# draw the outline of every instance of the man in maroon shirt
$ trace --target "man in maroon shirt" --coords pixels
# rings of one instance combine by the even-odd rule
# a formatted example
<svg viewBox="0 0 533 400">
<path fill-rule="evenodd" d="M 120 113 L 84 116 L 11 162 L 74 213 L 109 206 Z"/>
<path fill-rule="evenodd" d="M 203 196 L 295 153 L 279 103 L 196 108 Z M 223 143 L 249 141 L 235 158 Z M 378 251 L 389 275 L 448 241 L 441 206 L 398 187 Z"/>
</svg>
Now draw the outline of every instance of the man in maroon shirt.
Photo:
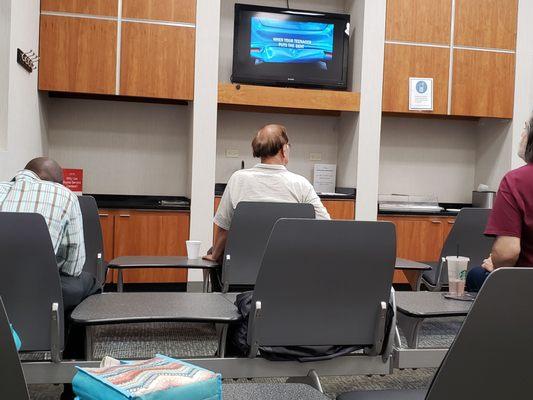
<svg viewBox="0 0 533 400">
<path fill-rule="evenodd" d="M 502 180 L 497 194 L 494 206 L 489 219 L 485 234 L 496 237 L 490 256 L 484 262 L 482 266 L 473 269 L 468 273 L 466 285 L 468 291 L 479 291 L 488 275 L 495 269 L 503 267 L 533 267 L 533 117 L 526 125 L 521 141 L 518 155 L 528 164 L 520 168 L 508 172 Z"/>
</svg>

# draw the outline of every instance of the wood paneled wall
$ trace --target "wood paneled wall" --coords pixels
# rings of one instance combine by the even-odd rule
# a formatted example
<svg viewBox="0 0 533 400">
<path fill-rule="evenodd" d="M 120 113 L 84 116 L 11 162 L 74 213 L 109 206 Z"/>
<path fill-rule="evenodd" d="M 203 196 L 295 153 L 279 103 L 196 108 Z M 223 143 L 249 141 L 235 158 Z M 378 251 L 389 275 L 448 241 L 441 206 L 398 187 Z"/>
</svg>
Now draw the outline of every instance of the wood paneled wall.
<svg viewBox="0 0 533 400">
<path fill-rule="evenodd" d="M 41 0 L 41 11 L 63 12 L 85 14 L 101 16 L 117 16 L 118 12 L 118 4 L 117 0 Z"/>
<path fill-rule="evenodd" d="M 118 0 L 42 0 L 41 7 L 39 88 L 43 90 L 76 93 L 99 94 L 182 100 L 193 100 L 194 94 L 195 27 L 196 13 L 196 0 L 124 0 L 122 4 L 122 19 L 118 18 Z"/>
<path fill-rule="evenodd" d="M 451 22 L 451 0 L 387 0 L 387 11 L 386 40 L 402 41 L 422 43 L 448 44 L 450 40 Z"/>
<path fill-rule="evenodd" d="M 195 23 L 196 19 L 196 0 L 123 0 L 123 18 L 145 19 L 166 21 L 190 23 Z"/>
<path fill-rule="evenodd" d="M 41 22 L 40 53 L 41 57 L 39 68 L 39 89 L 46 90 L 84 93 L 115 94 L 116 46 L 117 22 L 113 21 L 78 18 L 67 18 L 60 16 L 42 15 Z"/>
<path fill-rule="evenodd" d="M 434 110 L 421 112 L 431 114 L 478 117 L 512 118 L 514 108 L 515 58 L 518 0 L 439 0 L 387 0 L 386 40 L 383 91 L 383 112 L 408 113 L 409 77 L 434 78 Z"/>
</svg>

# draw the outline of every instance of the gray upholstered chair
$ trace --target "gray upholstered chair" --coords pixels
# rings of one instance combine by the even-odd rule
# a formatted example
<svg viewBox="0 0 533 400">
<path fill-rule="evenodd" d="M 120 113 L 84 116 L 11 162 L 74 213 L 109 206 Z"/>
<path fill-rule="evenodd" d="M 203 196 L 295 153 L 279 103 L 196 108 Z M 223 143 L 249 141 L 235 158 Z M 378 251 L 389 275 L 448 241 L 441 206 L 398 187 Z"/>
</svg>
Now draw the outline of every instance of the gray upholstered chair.
<svg viewBox="0 0 533 400">
<path fill-rule="evenodd" d="M 395 226 L 386 222 L 334 221 L 300 219 L 280 219 L 275 225 L 268 241 L 253 295 L 248 332 L 248 343 L 251 349 L 249 356 L 255 357 L 259 347 L 294 346 L 358 346 L 373 355 L 381 355 L 387 351 L 386 344 L 391 342 L 391 335 L 395 328 L 387 323 L 387 305 L 389 301 L 395 264 L 396 245 Z"/>
<path fill-rule="evenodd" d="M 5 308 L 1 296 L 0 299 L 0 349 L 0 369 L 1 373 L 0 398 L 3 399 L 29 400 L 29 396 L 23 372 L 17 351 L 14 342 Z"/>
<path fill-rule="evenodd" d="M 533 296 L 531 296 L 531 284 L 533 280 L 533 269 L 527 268 L 498 269 L 490 275 L 477 297 L 459 333 L 438 370 L 428 390 L 414 391 L 372 391 L 347 393 L 339 396 L 338 400 L 408 400 L 415 399 L 438 400 L 459 399 L 484 399 L 488 400 L 528 398 L 533 391 L 533 381 L 531 377 L 533 350 L 530 344 L 533 336 L 533 320 L 530 315 L 533 308 Z"/>
<path fill-rule="evenodd" d="M 95 199 L 91 196 L 78 196 L 80 207 L 82 213 L 84 237 L 86 254 L 86 259 L 83 270 L 94 275 L 99 283 L 104 286 L 107 269 L 104 260 L 103 238 L 97 205 Z"/>
<path fill-rule="evenodd" d="M 11 321 L 16 327 L 22 341 L 21 351 L 51 351 L 53 360 L 59 360 L 64 341 L 63 301 L 58 269 L 54 252 L 48 228 L 44 219 L 40 214 L 32 213 L 16 213 L 0 212 L 0 255 L 2 259 L 1 267 L 0 293 Z"/>
<path fill-rule="evenodd" d="M 432 267 L 432 269 L 423 273 L 421 279 L 420 283 L 432 291 L 439 291 L 444 287 L 448 287 L 448 275 L 445 257 L 457 255 L 459 249 L 459 256 L 465 256 L 470 258 L 469 268 L 481 265 L 484 259 L 488 257 L 491 251 L 494 239 L 483 234 L 485 230 L 491 210 L 487 209 L 471 208 L 465 208 L 460 211 L 444 245 L 438 262 L 433 262 L 425 263 Z"/>
<path fill-rule="evenodd" d="M 315 218 L 314 207 L 310 204 L 275 203 L 261 202 L 241 202 L 237 205 L 228 235 L 222 270 L 222 288 L 225 293 L 233 287 L 245 286 L 254 287 L 267 241 L 274 225 L 279 218 Z"/>
</svg>

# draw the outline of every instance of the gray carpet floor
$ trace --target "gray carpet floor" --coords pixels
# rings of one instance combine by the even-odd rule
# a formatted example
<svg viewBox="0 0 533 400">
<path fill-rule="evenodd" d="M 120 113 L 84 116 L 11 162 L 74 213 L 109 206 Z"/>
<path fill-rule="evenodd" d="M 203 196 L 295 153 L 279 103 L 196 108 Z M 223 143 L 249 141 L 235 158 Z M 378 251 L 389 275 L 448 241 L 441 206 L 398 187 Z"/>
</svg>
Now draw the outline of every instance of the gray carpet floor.
<svg viewBox="0 0 533 400">
<path fill-rule="evenodd" d="M 149 358 L 158 353 L 178 358 L 188 358 L 214 356 L 217 346 L 217 337 L 215 327 L 208 324 L 153 323 L 149 324 L 113 325 L 96 328 L 94 342 L 94 359 L 100 359 L 105 355 L 125 359 L 138 359 Z M 360 376 L 326 377 L 322 378 L 322 384 L 327 395 L 332 398 L 341 393 L 356 390 L 409 389 L 419 389 L 428 387 L 435 371 L 431 369 L 419 369 L 417 370 L 396 370 L 393 374 L 386 376 Z M 456 318 L 428 320 L 422 325 L 420 337 L 420 347 L 446 348 L 450 346 L 462 323 L 462 319 Z M 30 385 L 30 395 L 33 400 L 47 400 L 58 399 L 62 390 L 62 386 L 52 385 Z M 260 382 L 284 382 L 286 378 L 267 379 L 256 379 L 224 380 L 225 384 Z"/>
</svg>

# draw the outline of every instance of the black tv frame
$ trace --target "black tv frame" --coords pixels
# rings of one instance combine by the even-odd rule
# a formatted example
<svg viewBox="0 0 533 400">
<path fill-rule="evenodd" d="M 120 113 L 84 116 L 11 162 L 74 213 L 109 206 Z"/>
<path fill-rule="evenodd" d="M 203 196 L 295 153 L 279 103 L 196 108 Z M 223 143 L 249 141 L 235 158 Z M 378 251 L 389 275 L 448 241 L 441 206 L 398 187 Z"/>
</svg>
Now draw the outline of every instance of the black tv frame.
<svg viewBox="0 0 533 400">
<path fill-rule="evenodd" d="M 274 13 L 286 13 L 291 15 L 314 16 L 330 19 L 344 20 L 348 25 L 350 22 L 350 14 L 345 14 L 324 12 L 308 10 L 280 8 L 246 4 L 236 3 L 234 13 L 234 32 L 232 69 L 231 82 L 238 84 L 247 84 L 271 86 L 303 88 L 314 88 L 338 90 L 347 90 L 347 84 L 349 49 L 349 34 L 343 34 L 342 79 L 336 84 L 318 82 L 312 79 L 294 80 L 277 80 L 269 78 L 263 79 L 259 77 L 254 77 L 244 76 L 236 74 L 237 62 L 237 53 L 239 48 L 238 33 L 240 12 L 244 11 Z"/>
</svg>

